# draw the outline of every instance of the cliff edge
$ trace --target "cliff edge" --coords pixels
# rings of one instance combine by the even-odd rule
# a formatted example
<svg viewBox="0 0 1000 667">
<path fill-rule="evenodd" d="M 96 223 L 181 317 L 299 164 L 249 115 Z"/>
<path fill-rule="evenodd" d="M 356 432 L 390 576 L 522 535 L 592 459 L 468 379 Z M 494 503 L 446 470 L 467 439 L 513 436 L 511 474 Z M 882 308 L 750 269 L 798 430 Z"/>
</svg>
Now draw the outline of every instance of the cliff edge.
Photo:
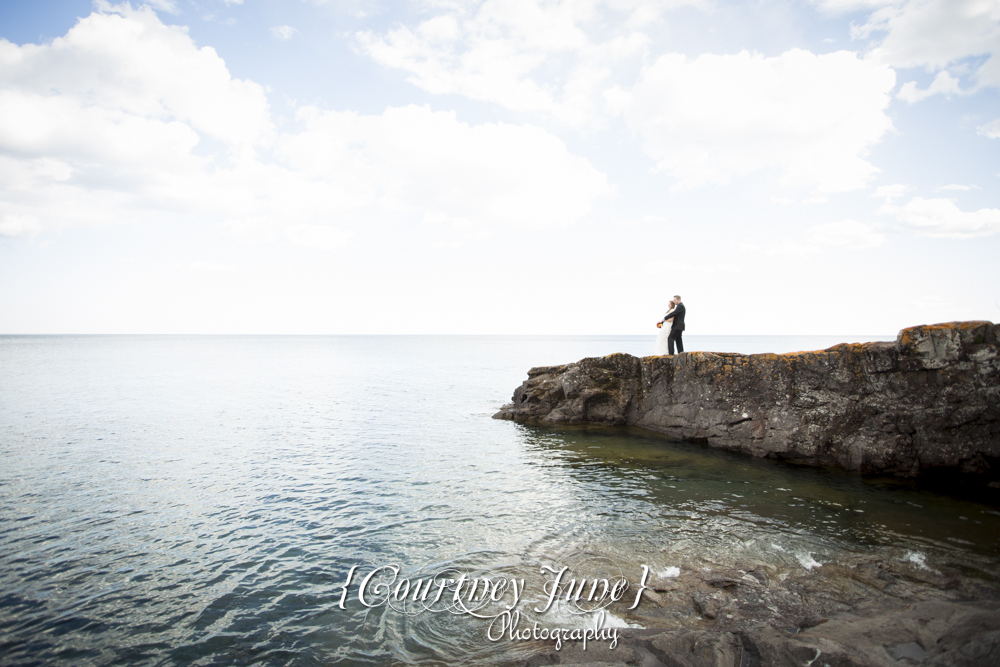
<svg viewBox="0 0 1000 667">
<path fill-rule="evenodd" d="M 751 454 L 820 465 L 837 465 L 856 471 L 917 475 L 931 468 L 954 468 L 964 472 L 1000 474 L 1000 326 L 984 320 L 919 326 L 901 330 L 895 342 L 842 344 L 821 351 L 755 355 L 703 352 L 639 358 L 624 354 L 585 359 L 573 364 L 532 368 L 511 399 L 493 418 L 548 424 L 579 424 L 634 425 L 678 439 Z"/>
</svg>

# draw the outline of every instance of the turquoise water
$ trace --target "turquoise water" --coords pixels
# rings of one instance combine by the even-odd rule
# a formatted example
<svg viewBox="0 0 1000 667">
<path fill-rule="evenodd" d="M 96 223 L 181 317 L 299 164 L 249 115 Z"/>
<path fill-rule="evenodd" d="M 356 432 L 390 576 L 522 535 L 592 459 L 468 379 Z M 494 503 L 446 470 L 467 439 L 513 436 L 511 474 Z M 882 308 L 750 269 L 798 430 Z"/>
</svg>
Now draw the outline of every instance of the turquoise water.
<svg viewBox="0 0 1000 667">
<path fill-rule="evenodd" d="M 483 623 L 464 615 L 424 613 L 409 616 L 384 607 L 366 608 L 354 596 L 340 609 L 342 586 L 352 565 L 364 572 L 392 562 L 411 578 L 445 570 L 538 580 L 540 568 L 585 552 L 610 558 L 635 579 L 641 563 L 659 571 L 693 566 L 707 557 L 738 554 L 791 569 L 835 558 L 837 554 L 889 547 L 934 567 L 952 566 L 988 579 L 995 575 L 1000 552 L 1000 512 L 989 504 L 856 475 L 788 466 L 668 441 L 643 432 L 596 429 L 543 429 L 490 419 L 532 367 L 621 351 L 642 355 L 651 351 L 654 337 L 290 337 L 4 336 L 0 346 L 0 663 L 73 665 L 473 663 L 507 654 L 512 645 L 487 640 Z M 845 338 L 738 338 L 689 336 L 688 349 L 755 352 L 822 348 Z"/>
</svg>

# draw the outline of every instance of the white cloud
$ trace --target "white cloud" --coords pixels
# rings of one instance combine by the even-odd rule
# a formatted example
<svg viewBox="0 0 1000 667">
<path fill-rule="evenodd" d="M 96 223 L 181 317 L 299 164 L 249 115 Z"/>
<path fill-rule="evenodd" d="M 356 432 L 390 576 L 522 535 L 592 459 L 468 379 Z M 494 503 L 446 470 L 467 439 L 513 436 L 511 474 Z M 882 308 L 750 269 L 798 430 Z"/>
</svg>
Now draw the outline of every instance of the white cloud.
<svg viewBox="0 0 1000 667">
<path fill-rule="evenodd" d="M 520 112 L 544 114 L 574 128 L 600 126 L 608 115 L 622 114 L 660 168 L 679 180 L 674 187 L 681 190 L 711 183 L 719 183 L 760 170 L 778 169 L 785 185 L 806 185 L 829 193 L 862 187 L 878 171 L 864 156 L 892 125 L 885 112 L 895 80 L 893 70 L 845 52 L 819 56 L 795 49 L 773 59 L 746 52 L 732 55 L 706 54 L 692 60 L 670 53 L 643 68 L 641 58 L 653 42 L 645 30 L 662 20 L 668 10 L 687 2 L 663 3 L 621 0 L 557 0 L 541 3 L 530 0 L 488 0 L 484 2 L 428 2 L 432 17 L 416 25 L 401 25 L 385 33 L 358 32 L 359 48 L 381 64 L 410 73 L 409 82 L 435 94 L 459 94 Z M 638 68 L 642 77 L 636 86 L 613 85 L 615 80 L 631 80 Z"/>
<path fill-rule="evenodd" d="M 150 8 L 119 7 L 82 19 L 66 36 L 42 46 L 0 43 L 0 235 L 22 238 L 65 225 L 190 218 L 221 222 L 247 239 L 284 241 L 326 249 L 342 248 L 366 223 L 377 221 L 392 225 L 423 224 L 440 234 L 473 236 L 499 229 L 570 225 L 587 214 L 598 199 L 615 194 L 613 186 L 587 160 L 571 154 L 559 139 L 536 127 L 500 123 L 469 126 L 452 114 L 415 106 L 388 109 L 376 116 L 301 108 L 294 131 L 278 132 L 273 125 L 264 90 L 256 83 L 233 79 L 214 49 L 198 48 L 183 29 L 163 25 Z"/>
<path fill-rule="evenodd" d="M 872 229 L 869 225 L 850 219 L 840 221 L 816 224 L 808 229 L 809 240 L 818 245 L 839 247 L 855 249 L 863 249 L 875 247 L 881 245 L 885 242 L 885 237 Z"/>
<path fill-rule="evenodd" d="M 661 225 L 667 223 L 669 219 L 666 216 L 647 214 L 638 218 L 626 219 L 615 219 L 611 221 L 613 225 L 625 227 L 632 227 L 642 225 Z"/>
<path fill-rule="evenodd" d="M 940 191 L 970 191 L 976 189 L 980 189 L 979 186 L 973 185 L 952 184 L 948 184 L 935 188 L 935 190 Z"/>
<path fill-rule="evenodd" d="M 224 0 L 224 2 L 227 6 L 230 5 L 242 5 L 244 0 Z"/>
<path fill-rule="evenodd" d="M 962 211 L 951 199 L 927 199 L 916 197 L 903 206 L 884 206 L 880 212 L 894 215 L 899 222 L 907 228 L 922 235 L 937 237 L 966 238 L 985 236 L 1000 233 L 1000 209 L 982 209 L 971 212 Z"/>
<path fill-rule="evenodd" d="M 711 275 L 740 273 L 744 268 L 738 264 L 721 262 L 689 262 L 667 261 L 647 262 L 639 267 L 641 272 L 646 275 L 662 278 L 666 276 L 674 276 L 686 274 L 707 274 Z"/>
<path fill-rule="evenodd" d="M 813 3 L 818 5 L 822 10 L 834 13 L 839 13 L 878 8 L 883 6 L 891 4 L 897 0 L 812 0 Z"/>
<path fill-rule="evenodd" d="M 355 234 L 351 232 L 320 224 L 296 224 L 287 226 L 288 239 L 292 244 L 324 250 L 331 251 L 340 249 L 346 246 Z"/>
<path fill-rule="evenodd" d="M 37 218 L 29 215 L 8 214 L 0 218 L 0 236 L 12 238 L 30 239 L 43 230 Z"/>
<path fill-rule="evenodd" d="M 179 13 L 179 9 L 175 0 L 145 0 L 145 3 L 152 7 L 154 9 L 175 15 Z M 105 1 L 99 1 L 95 3 L 98 7 L 106 8 L 111 6 Z"/>
<path fill-rule="evenodd" d="M 744 251 L 756 255 L 761 254 L 778 257 L 799 258 L 807 258 L 818 254 L 829 255 L 838 251 L 843 252 L 865 250 L 880 246 L 886 242 L 885 236 L 878 232 L 873 226 L 850 219 L 814 224 L 807 228 L 800 234 L 784 236 L 775 236 L 767 243 L 763 245 L 756 242 L 742 244 Z"/>
<path fill-rule="evenodd" d="M 380 116 L 365 116 L 350 112 L 326 112 L 308 106 L 299 110 L 298 119 L 306 125 L 303 133 L 285 138 L 277 154 L 299 173 L 343 185 L 346 194 L 378 201 L 388 210 L 420 212 L 425 223 L 463 228 L 483 225 L 527 228 L 550 225 L 565 226 L 585 215 L 596 198 L 614 193 L 603 175 L 596 172 L 585 159 L 568 154 L 562 141 L 538 128 L 500 123 L 471 126 L 458 122 L 454 112 L 432 112 L 428 107 L 389 108 Z"/>
<path fill-rule="evenodd" d="M 213 261 L 194 261 L 187 267 L 194 271 L 212 273 L 229 273 L 237 271 L 238 267 L 229 263 Z"/>
<path fill-rule="evenodd" d="M 1000 138 L 1000 119 L 997 119 L 977 128 L 979 133 L 993 139 Z"/>
<path fill-rule="evenodd" d="M 892 185 L 879 186 L 871 197 L 882 198 L 888 203 L 905 195 L 905 193 L 913 189 L 913 187 L 905 184 L 890 184 Z"/>
<path fill-rule="evenodd" d="M 663 55 L 644 70 L 640 82 L 630 90 L 613 90 L 608 97 L 611 106 L 622 113 L 631 128 L 642 138 L 644 150 L 657 161 L 657 166 L 679 180 L 672 188 L 682 190 L 713 183 L 727 183 L 730 179 L 766 169 L 779 169 L 782 184 L 815 186 L 820 192 L 838 192 L 860 188 L 879 171 L 864 158 L 869 148 L 893 126 L 885 112 L 895 80 L 894 71 L 843 51 L 822 56 L 795 49 L 773 58 L 747 52 L 731 55 L 703 55 L 693 60 L 678 54 Z"/>
<path fill-rule="evenodd" d="M 901 2 L 894 2 L 873 12 L 866 23 L 851 30 L 854 36 L 864 38 L 876 33 L 885 33 L 884 37 L 871 54 L 873 58 L 895 67 L 924 67 L 932 71 L 941 70 L 950 65 L 972 57 L 989 57 L 975 72 L 979 85 L 1000 86 L 1000 3 L 995 0 L 909 0 Z"/>
<path fill-rule="evenodd" d="M 615 64 L 640 56 L 649 39 L 640 29 L 661 15 L 668 8 L 684 4 L 698 5 L 698 1 L 665 3 L 631 0 L 618 0 L 606 3 L 570 0 L 541 3 L 529 0 L 489 0 L 479 3 L 427 3 L 444 11 L 414 27 L 400 26 L 381 36 L 368 31 L 357 34 L 360 48 L 380 64 L 411 73 L 410 82 L 433 94 L 460 94 L 476 100 L 495 103 L 519 112 L 541 112 L 576 128 L 602 122 L 599 93 L 607 85 Z M 616 18 L 605 21 L 610 11 Z"/>
<path fill-rule="evenodd" d="M 194 130 L 230 144 L 247 144 L 261 141 L 272 129 L 265 92 L 259 84 L 232 78 L 223 60 L 209 47 L 197 48 L 184 28 L 164 25 L 150 8 L 121 5 L 82 19 L 63 37 L 52 40 L 51 44 L 18 46 L 0 39 L 0 88 L 6 93 L 8 109 L 14 96 L 33 108 L 17 105 L 32 116 L 27 124 L 16 126 L 26 135 L 17 140 L 20 150 L 30 150 L 29 142 L 49 142 L 59 146 L 72 131 L 64 122 L 67 116 L 89 115 L 88 125 L 103 125 L 106 129 L 123 122 L 145 125 L 145 129 L 133 133 L 125 144 L 154 124 L 174 120 L 191 129 L 173 128 L 174 133 Z M 68 139 L 75 145 L 90 138 Z M 129 150 L 124 144 L 115 149 Z"/>
<path fill-rule="evenodd" d="M 299 31 L 291 26 L 285 25 L 271 27 L 271 34 L 277 39 L 283 40 L 287 40 L 294 36 Z"/>
<path fill-rule="evenodd" d="M 943 94 L 947 96 L 956 95 L 964 95 L 970 92 L 961 89 L 959 79 L 953 77 L 946 71 L 940 71 L 927 89 L 919 90 L 915 81 L 911 81 L 902 86 L 896 97 L 910 103 L 915 103 L 936 94 Z"/>
</svg>

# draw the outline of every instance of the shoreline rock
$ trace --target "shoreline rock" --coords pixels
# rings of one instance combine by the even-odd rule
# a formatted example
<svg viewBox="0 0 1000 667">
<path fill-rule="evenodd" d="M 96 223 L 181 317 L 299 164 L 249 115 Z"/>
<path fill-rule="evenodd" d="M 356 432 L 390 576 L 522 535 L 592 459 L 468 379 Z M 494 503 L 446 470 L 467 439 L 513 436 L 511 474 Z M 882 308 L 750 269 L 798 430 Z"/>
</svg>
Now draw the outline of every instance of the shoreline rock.
<svg viewBox="0 0 1000 667">
<path fill-rule="evenodd" d="M 514 391 L 512 403 L 504 406 L 493 418 L 530 423 L 632 425 L 682 440 L 749 454 L 817 465 L 833 465 L 857 471 L 917 476 L 938 468 L 1000 477 L 1000 326 L 984 320 L 912 327 L 902 330 L 894 342 L 837 345 L 826 350 L 780 354 L 753 354 L 699 352 L 639 358 L 621 353 L 565 365 L 531 368 L 527 380 Z"/>
<path fill-rule="evenodd" d="M 510 667 L 537 667 L 541 665 L 643 665 L 647 667 L 789 667 L 809 664 L 848 667 L 882 667 L 916 664 L 956 667 L 1000 664 L 1000 595 L 995 583 L 967 577 L 957 568 L 943 566 L 941 570 L 893 557 L 890 549 L 879 549 L 867 554 L 849 554 L 816 568 L 780 572 L 760 562 L 738 562 L 695 569 L 683 569 L 678 577 L 651 581 L 652 587 L 636 610 L 613 609 L 615 614 L 642 629 L 623 629 L 616 649 L 596 641 L 584 649 L 580 643 L 565 644 L 559 652 L 540 642 L 527 657 L 505 662 Z"/>
</svg>

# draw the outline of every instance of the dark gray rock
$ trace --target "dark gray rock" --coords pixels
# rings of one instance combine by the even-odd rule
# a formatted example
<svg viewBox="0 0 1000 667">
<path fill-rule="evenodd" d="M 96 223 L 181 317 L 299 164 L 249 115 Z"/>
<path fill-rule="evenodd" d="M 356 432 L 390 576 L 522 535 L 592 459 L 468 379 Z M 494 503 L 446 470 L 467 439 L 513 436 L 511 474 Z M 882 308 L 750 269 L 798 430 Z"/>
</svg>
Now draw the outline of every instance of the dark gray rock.
<svg viewBox="0 0 1000 667">
<path fill-rule="evenodd" d="M 565 644 L 559 652 L 548 643 L 519 647 L 528 650 L 528 655 L 502 663 L 511 667 L 581 664 L 604 665 L 619 664 L 677 667 L 777 667 L 837 665 L 844 667 L 899 667 L 904 665 L 963 666 L 1000 666 L 1000 589 L 997 584 L 961 576 L 951 585 L 951 575 L 900 560 L 901 552 L 892 546 L 843 555 L 816 568 L 771 569 L 751 561 L 736 561 L 717 566 L 708 561 L 682 568 L 677 576 L 661 582 L 662 594 L 647 593 L 636 609 L 612 606 L 610 612 L 633 626 L 620 629 L 619 641 L 613 650 L 607 642 L 591 642 L 585 650 L 580 642 Z M 890 574 L 894 583 L 886 585 L 881 574 Z"/>
<path fill-rule="evenodd" d="M 903 329 L 894 343 L 841 344 L 822 351 L 755 355 L 701 352 L 639 358 L 624 354 L 584 359 L 576 363 L 531 369 L 525 382 L 515 390 L 512 403 L 503 407 L 494 418 L 546 424 L 579 424 L 634 425 L 680 439 L 751 454 L 863 471 L 915 475 L 932 468 L 949 468 L 971 473 L 1000 472 L 1000 326 L 987 322 L 958 322 Z"/>
<path fill-rule="evenodd" d="M 885 647 L 891 657 L 897 660 L 908 660 L 916 664 L 924 662 L 927 657 L 927 653 L 920 645 L 915 642 L 908 642 L 892 647 Z"/>
<path fill-rule="evenodd" d="M 1000 606 L 996 601 L 962 602 L 932 600 L 905 605 L 874 617 L 848 613 L 800 631 L 794 631 L 759 622 L 737 630 L 718 629 L 626 630 L 617 648 L 612 651 L 597 645 L 584 651 L 577 645 L 566 646 L 559 653 L 547 649 L 527 660 L 508 664 L 535 667 L 548 664 L 601 665 L 621 664 L 675 667 L 799 667 L 803 665 L 826 665 L 842 667 L 897 667 L 903 665 L 931 665 L 943 667 L 983 667 L 1000 665 Z"/>
</svg>

